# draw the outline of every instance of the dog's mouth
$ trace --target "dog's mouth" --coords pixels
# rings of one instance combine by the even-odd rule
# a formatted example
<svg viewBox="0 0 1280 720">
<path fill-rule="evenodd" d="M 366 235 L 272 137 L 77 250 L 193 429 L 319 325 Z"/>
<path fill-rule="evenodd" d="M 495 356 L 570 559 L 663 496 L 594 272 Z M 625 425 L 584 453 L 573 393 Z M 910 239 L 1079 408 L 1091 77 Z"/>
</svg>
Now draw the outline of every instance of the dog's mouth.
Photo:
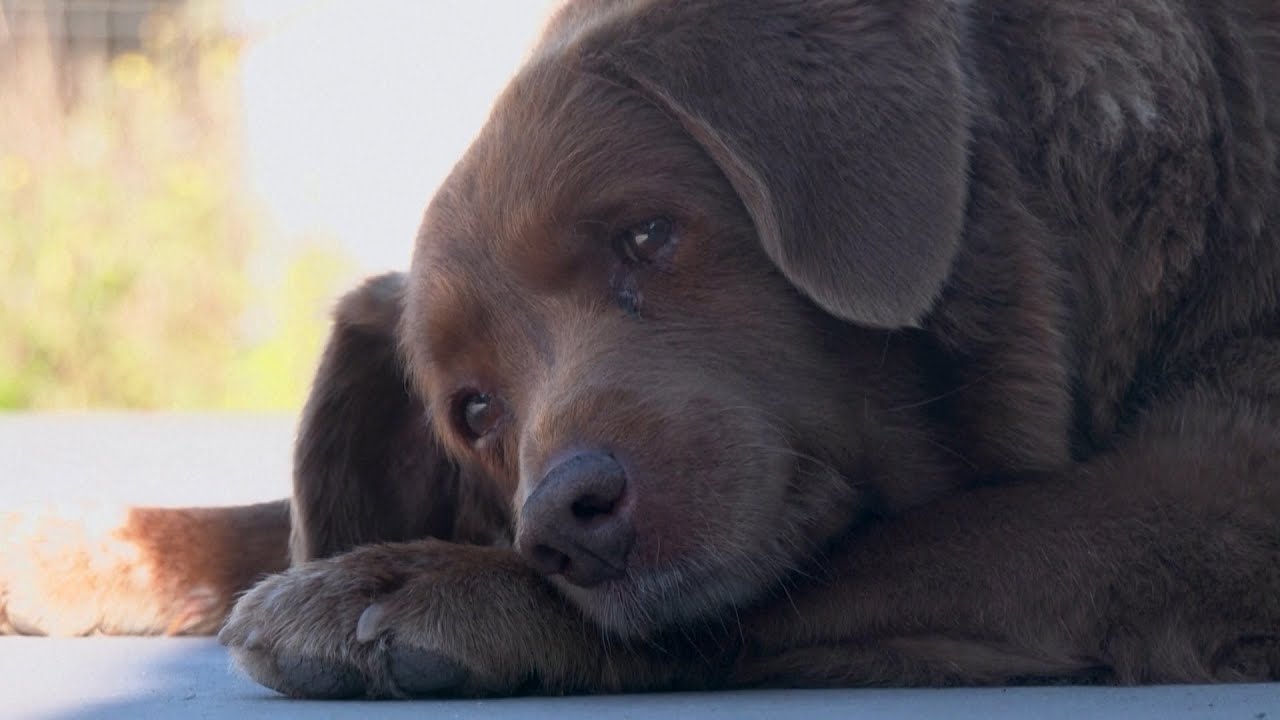
<svg viewBox="0 0 1280 720">
<path fill-rule="evenodd" d="M 550 581 L 591 620 L 621 638 L 636 638 L 656 635 L 675 626 L 685 627 L 721 615 L 731 608 L 747 608 L 785 579 L 806 549 L 824 541 L 825 530 L 808 534 L 826 520 L 815 515 L 805 500 L 786 496 L 805 486 L 806 473 L 792 464 L 796 479 L 768 483 L 785 488 L 771 501 L 753 496 L 742 508 L 732 518 L 695 516 L 678 519 L 660 530 L 642 523 L 636 548 L 619 568 L 608 577 L 587 585 L 575 582 L 573 574 L 550 574 Z"/>
<path fill-rule="evenodd" d="M 524 553 L 538 570 L 587 616 L 620 637 L 642 636 L 716 612 L 736 600 L 750 588 L 726 588 L 725 577 L 735 577 L 731 570 L 720 566 L 719 559 L 711 550 L 717 543 L 718 538 L 703 538 L 694 546 L 646 527 L 638 543 L 630 543 L 626 554 L 612 557 L 584 548 L 567 556 L 551 550 L 536 550 Z"/>
<path fill-rule="evenodd" d="M 733 485 L 753 487 L 754 492 L 737 493 L 716 508 L 716 513 L 667 518 L 661 527 L 640 521 L 636 548 L 615 575 L 587 587 L 559 574 L 550 579 L 589 619 L 622 638 L 654 636 L 673 627 L 688 627 L 734 610 L 745 610 L 789 581 L 792 573 L 813 570 L 800 565 L 857 519 L 862 501 L 857 484 L 828 464 L 794 453 L 772 459 L 769 475 Z"/>
<path fill-rule="evenodd" d="M 776 589 L 817 545 L 829 540 L 838 518 L 848 518 L 848 485 L 833 460 L 821 460 L 813 449 L 802 445 L 785 406 L 720 386 L 714 394 L 701 387 L 678 395 L 671 387 L 653 397 L 607 396 L 578 392 L 587 410 L 609 406 L 616 414 L 591 423 L 562 421 L 538 423 L 535 427 L 558 428 L 562 436 L 532 441 L 517 491 L 514 549 L 594 623 L 620 637 L 654 636 L 677 626 L 686 627 L 748 607 Z M 576 415 L 558 407 L 567 419 Z"/>
<path fill-rule="evenodd" d="M 562 576 L 554 576 L 550 579 L 580 610 L 599 625 L 622 638 L 642 637 L 713 615 L 724 609 L 738 604 L 758 586 L 743 576 L 739 583 L 726 582 L 726 575 L 732 578 L 732 573 L 699 572 L 692 567 L 674 565 L 660 569 L 627 569 L 617 576 L 588 587 L 573 584 Z"/>
</svg>

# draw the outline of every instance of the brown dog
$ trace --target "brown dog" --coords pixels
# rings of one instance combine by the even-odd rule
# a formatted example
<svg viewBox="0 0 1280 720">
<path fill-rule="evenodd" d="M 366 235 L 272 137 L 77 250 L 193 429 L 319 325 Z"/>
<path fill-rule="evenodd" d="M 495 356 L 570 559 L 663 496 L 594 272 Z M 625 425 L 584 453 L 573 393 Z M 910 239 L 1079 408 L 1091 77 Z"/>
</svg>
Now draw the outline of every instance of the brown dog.
<svg viewBox="0 0 1280 720">
<path fill-rule="evenodd" d="M 563 8 L 427 211 L 409 274 L 377 277 L 342 300 L 297 442 L 291 569 L 260 582 L 236 603 L 220 634 L 242 669 L 263 684 L 293 696 L 397 696 L 804 685 L 1003 683 L 1052 679 L 1128 683 L 1280 679 L 1280 5 L 1271 0 L 1030 2 L 1023 0 L 580 0 Z M 210 540 L 152 547 L 135 561 L 159 569 L 152 630 L 184 617 L 183 587 L 214 588 L 193 629 L 217 622 L 249 570 L 274 572 L 283 560 Z M 267 518 L 248 539 L 280 536 L 283 507 L 253 509 Z M 252 511 L 223 508 L 226 523 Z"/>
</svg>

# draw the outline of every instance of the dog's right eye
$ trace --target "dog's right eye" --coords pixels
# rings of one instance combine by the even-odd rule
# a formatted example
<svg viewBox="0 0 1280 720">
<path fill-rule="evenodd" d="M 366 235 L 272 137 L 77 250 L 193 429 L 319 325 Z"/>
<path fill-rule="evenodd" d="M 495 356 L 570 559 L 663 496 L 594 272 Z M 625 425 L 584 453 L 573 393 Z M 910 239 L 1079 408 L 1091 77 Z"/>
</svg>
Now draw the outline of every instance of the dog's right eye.
<svg viewBox="0 0 1280 720">
<path fill-rule="evenodd" d="M 642 264 L 652 261 L 659 251 L 669 244 L 672 238 L 673 228 L 671 221 L 662 217 L 657 217 L 645 221 L 629 228 L 621 233 L 617 240 L 619 251 L 629 263 Z"/>
<path fill-rule="evenodd" d="M 454 415 L 456 424 L 464 436 L 473 442 L 478 440 L 489 434 L 496 426 L 502 415 L 501 400 L 485 393 L 471 393 L 461 395 L 456 402 Z"/>
</svg>

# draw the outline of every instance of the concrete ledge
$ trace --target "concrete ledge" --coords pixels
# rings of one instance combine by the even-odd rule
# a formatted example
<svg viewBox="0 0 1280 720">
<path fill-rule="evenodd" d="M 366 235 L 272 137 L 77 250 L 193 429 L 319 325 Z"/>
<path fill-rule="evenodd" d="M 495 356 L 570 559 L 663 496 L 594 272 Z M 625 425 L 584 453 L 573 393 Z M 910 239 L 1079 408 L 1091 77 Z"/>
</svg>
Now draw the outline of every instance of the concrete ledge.
<svg viewBox="0 0 1280 720">
<path fill-rule="evenodd" d="M 1258 720 L 1280 717 L 1280 687 L 1264 685 L 1127 688 L 1040 688 L 909 690 L 791 691 L 668 694 L 472 701 L 354 702 L 288 701 L 230 673 L 224 649 L 209 639 L 100 638 L 69 640 L 0 637 L 0 717 L 71 720 L 143 720 L 151 718 L 225 718 L 229 720 L 267 716 L 293 718 L 506 718 L 667 720 L 681 718 L 733 718 L 771 720 L 938 718 L 962 720 L 1022 717 L 1040 720 L 1219 718 Z"/>
</svg>

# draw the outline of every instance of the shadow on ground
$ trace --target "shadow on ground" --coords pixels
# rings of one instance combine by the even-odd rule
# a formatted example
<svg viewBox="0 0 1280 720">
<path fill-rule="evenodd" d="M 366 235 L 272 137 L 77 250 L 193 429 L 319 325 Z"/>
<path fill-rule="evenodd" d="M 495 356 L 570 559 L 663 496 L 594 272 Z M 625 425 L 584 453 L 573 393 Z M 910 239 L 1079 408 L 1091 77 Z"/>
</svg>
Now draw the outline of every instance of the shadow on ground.
<svg viewBox="0 0 1280 720">
<path fill-rule="evenodd" d="M 381 718 L 541 718 L 559 720 L 622 718 L 633 720 L 735 718 L 746 720 L 783 720 L 946 718 L 950 720 L 1032 717 L 1043 720 L 1086 718 L 1233 718 L 1239 720 L 1280 720 L 1280 685 L 1192 686 L 1142 688 L 1030 687 L 998 689 L 802 691 L 667 694 L 470 701 L 361 702 L 310 702 L 287 700 L 231 673 L 225 651 L 211 639 L 90 638 L 86 639 L 0 638 L 0 716 L 35 720 L 139 720 L 179 718 L 235 719 L 261 717 L 357 719 L 375 715 Z"/>
</svg>

